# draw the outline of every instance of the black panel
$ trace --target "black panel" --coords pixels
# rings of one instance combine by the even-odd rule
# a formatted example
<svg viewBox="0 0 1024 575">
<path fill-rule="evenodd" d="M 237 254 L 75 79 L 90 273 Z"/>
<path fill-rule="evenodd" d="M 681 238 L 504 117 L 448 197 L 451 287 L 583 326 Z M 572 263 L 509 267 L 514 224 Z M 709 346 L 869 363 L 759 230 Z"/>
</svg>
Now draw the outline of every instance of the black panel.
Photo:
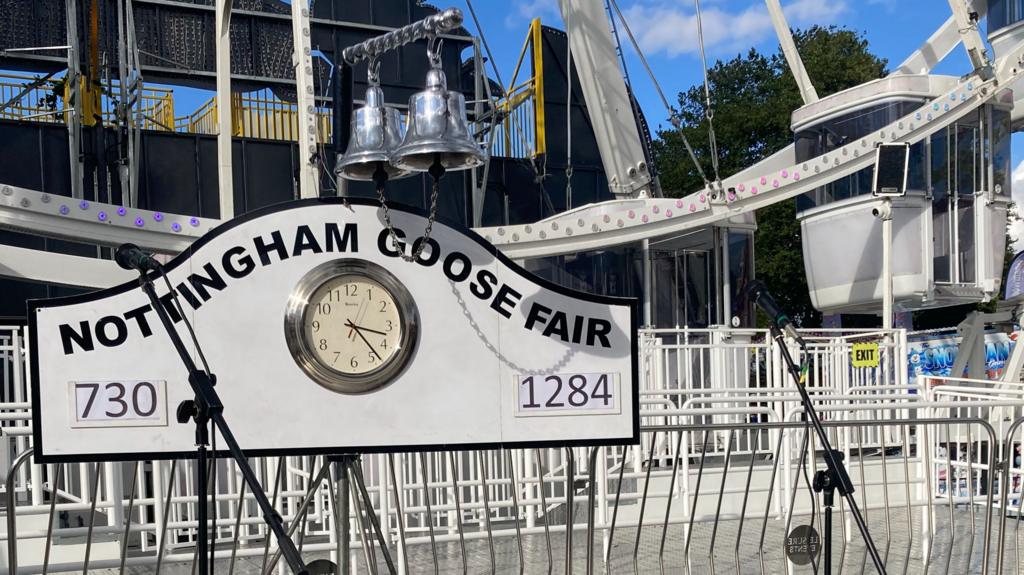
<svg viewBox="0 0 1024 575">
<path fill-rule="evenodd" d="M 0 140 L 3 144 L 2 160 L 0 160 L 0 183 L 38 190 L 42 188 L 40 137 L 39 129 L 34 124 L 9 121 L 0 121 Z M 66 144 L 64 158 L 67 159 Z"/>
<path fill-rule="evenodd" d="M 273 204 L 296 199 L 295 182 L 296 175 L 294 152 L 295 146 L 287 142 L 256 141 L 248 140 L 244 142 L 245 174 L 245 211 L 249 211 Z M 237 214 L 242 212 L 236 208 Z"/>
<path fill-rule="evenodd" d="M 140 182 L 139 207 L 151 210 L 182 214 L 195 215 L 199 214 L 199 194 L 196 177 L 196 140 L 193 136 L 154 132 L 145 132 L 142 139 L 139 178 Z"/>
<path fill-rule="evenodd" d="M 201 211 L 199 215 L 203 217 L 220 218 L 218 186 L 217 153 L 217 144 L 215 138 L 196 136 L 198 154 L 196 159 Z"/>
</svg>

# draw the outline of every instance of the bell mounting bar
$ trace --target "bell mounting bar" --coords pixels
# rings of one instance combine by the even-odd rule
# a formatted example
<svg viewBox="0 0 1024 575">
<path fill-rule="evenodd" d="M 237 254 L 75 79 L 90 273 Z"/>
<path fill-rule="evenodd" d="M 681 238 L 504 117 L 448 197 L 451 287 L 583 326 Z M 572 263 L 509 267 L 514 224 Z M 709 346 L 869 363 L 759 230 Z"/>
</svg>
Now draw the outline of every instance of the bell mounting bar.
<svg viewBox="0 0 1024 575">
<path fill-rule="evenodd" d="M 403 27 L 344 49 L 342 55 L 345 62 L 349 65 L 353 65 L 361 61 L 375 58 L 386 52 L 427 37 L 449 32 L 460 26 L 463 21 L 463 15 L 460 9 L 450 8 Z"/>
</svg>

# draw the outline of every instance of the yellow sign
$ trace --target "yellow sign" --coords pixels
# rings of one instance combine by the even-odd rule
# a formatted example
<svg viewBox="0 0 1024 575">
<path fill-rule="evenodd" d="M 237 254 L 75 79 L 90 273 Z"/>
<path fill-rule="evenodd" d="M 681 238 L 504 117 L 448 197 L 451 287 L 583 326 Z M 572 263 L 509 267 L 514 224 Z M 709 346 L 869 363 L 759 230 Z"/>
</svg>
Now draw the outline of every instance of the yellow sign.
<svg viewBox="0 0 1024 575">
<path fill-rule="evenodd" d="M 879 365 L 879 347 L 877 343 L 856 343 L 852 345 L 851 355 L 852 365 L 856 368 L 877 368 Z"/>
</svg>

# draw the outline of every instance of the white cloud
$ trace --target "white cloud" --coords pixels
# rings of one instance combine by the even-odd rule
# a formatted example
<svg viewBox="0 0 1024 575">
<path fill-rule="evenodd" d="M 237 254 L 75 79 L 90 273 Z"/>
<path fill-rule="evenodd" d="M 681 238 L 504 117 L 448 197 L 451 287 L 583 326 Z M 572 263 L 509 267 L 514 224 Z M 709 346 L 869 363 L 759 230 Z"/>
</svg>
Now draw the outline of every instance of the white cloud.
<svg viewBox="0 0 1024 575">
<path fill-rule="evenodd" d="M 699 52 L 696 15 L 690 8 L 688 2 L 665 0 L 642 0 L 624 10 L 624 15 L 643 49 L 649 55 L 662 53 L 669 57 Z M 733 11 L 714 5 L 701 11 L 701 20 L 706 51 L 713 53 L 742 51 L 774 36 L 771 21 L 764 4 L 757 3 L 739 11 Z M 783 6 L 789 25 L 795 27 L 805 27 L 816 24 L 825 25 L 834 23 L 847 9 L 846 0 L 792 0 Z"/>
<path fill-rule="evenodd" d="M 1011 188 L 1013 195 L 1013 199 L 1017 206 L 1018 214 L 1022 214 L 1022 209 L 1024 209 L 1024 181 L 1024 161 L 1021 161 L 1013 171 L 1012 176 Z M 1009 234 L 1016 250 L 1024 247 L 1024 221 L 1019 217 L 1009 223 Z"/>
<path fill-rule="evenodd" d="M 508 28 L 521 28 L 523 24 L 537 17 L 541 17 L 543 21 L 549 21 L 549 24 L 556 22 L 555 26 L 561 26 L 561 19 L 560 12 L 557 0 L 518 0 L 505 18 L 505 26 Z"/>
</svg>

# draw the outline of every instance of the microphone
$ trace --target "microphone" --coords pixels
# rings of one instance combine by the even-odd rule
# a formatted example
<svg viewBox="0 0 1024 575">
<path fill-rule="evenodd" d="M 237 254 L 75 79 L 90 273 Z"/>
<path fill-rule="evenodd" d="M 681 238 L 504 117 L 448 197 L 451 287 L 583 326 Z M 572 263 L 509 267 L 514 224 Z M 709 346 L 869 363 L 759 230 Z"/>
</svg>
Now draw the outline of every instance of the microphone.
<svg viewBox="0 0 1024 575">
<path fill-rule="evenodd" d="M 161 265 L 158 261 L 134 244 L 128 243 L 120 245 L 116 250 L 114 258 L 117 264 L 124 269 L 129 270 L 136 270 L 143 273 L 150 271 L 158 271 L 162 269 Z"/>
<path fill-rule="evenodd" d="M 768 291 L 764 283 L 756 279 L 751 281 L 744 289 L 747 296 L 770 317 L 773 324 L 781 330 L 788 336 L 798 342 L 802 346 L 806 345 L 803 339 L 798 333 L 795 327 L 790 319 L 782 310 Z"/>
</svg>

